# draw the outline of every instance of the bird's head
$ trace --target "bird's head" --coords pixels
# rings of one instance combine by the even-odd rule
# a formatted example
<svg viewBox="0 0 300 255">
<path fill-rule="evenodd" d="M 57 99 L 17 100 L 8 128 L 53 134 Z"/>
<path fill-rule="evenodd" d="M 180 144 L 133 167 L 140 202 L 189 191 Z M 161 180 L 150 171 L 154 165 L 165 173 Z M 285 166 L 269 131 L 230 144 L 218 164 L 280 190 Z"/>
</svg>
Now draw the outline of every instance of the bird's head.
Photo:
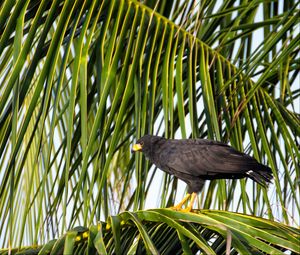
<svg viewBox="0 0 300 255">
<path fill-rule="evenodd" d="M 152 151 L 153 146 L 159 141 L 163 139 L 162 137 L 150 135 L 146 135 L 137 140 L 136 144 L 134 144 L 132 148 L 132 152 L 135 152 L 140 151 L 146 154 L 146 156 L 150 154 Z"/>
</svg>

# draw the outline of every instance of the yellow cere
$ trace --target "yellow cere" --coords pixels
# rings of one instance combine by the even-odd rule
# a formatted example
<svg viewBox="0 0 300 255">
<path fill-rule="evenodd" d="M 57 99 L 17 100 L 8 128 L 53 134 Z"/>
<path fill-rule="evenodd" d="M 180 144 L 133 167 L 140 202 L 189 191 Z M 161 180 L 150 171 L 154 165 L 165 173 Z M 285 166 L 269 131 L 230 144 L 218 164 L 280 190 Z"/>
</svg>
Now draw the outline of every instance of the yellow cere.
<svg viewBox="0 0 300 255">
<path fill-rule="evenodd" d="M 132 150 L 134 151 L 138 151 L 142 149 L 142 148 L 141 144 L 134 144 Z"/>
</svg>

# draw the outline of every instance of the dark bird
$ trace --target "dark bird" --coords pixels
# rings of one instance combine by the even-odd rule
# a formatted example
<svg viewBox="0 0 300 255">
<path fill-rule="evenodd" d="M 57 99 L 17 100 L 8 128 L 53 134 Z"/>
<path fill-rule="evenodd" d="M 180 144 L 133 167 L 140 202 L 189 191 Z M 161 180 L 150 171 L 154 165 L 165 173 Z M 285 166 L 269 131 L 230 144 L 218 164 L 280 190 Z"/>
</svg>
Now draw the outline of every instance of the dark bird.
<svg viewBox="0 0 300 255">
<path fill-rule="evenodd" d="M 272 171 L 269 167 L 259 163 L 256 159 L 244 153 L 238 151 L 228 145 L 221 142 L 203 139 L 166 139 L 158 136 L 146 135 L 139 139 L 132 149 L 133 152 L 140 151 L 154 164 L 159 168 L 164 171 L 175 176 L 186 183 L 188 188 L 188 193 L 180 203 L 172 208 L 176 210 L 180 210 L 185 202 L 191 197 L 190 203 L 184 211 L 191 211 L 198 192 L 202 190 L 205 180 L 224 179 L 238 179 L 248 177 L 263 186 L 270 182 L 272 178 Z"/>
</svg>

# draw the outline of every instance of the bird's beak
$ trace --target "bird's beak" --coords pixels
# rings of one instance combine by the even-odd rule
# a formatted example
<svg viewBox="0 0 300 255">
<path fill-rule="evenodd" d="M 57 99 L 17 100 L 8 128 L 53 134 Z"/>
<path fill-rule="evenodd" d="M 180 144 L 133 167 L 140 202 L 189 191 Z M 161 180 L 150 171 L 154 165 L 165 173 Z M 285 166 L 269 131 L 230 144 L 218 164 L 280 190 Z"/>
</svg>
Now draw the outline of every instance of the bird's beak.
<svg viewBox="0 0 300 255">
<path fill-rule="evenodd" d="M 136 144 L 134 144 L 131 151 L 134 152 L 142 150 L 142 145 L 138 143 Z"/>
</svg>

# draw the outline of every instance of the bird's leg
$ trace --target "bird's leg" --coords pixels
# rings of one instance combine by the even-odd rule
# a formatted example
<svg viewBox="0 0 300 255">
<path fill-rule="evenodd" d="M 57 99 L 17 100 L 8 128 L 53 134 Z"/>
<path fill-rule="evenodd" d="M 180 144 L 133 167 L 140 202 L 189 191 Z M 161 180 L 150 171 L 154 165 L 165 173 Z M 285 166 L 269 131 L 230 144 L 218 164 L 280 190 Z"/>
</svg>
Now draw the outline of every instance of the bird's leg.
<svg viewBox="0 0 300 255">
<path fill-rule="evenodd" d="M 191 195 L 191 199 L 189 204 L 188 207 L 184 208 L 186 209 L 181 209 L 182 212 L 191 212 L 192 208 L 194 204 L 194 202 L 197 197 L 197 193 L 193 192 Z"/>
<path fill-rule="evenodd" d="M 176 205 L 172 207 L 170 207 L 170 209 L 175 210 L 182 210 L 182 207 L 184 203 L 188 200 L 191 195 L 192 194 L 187 193 L 185 197 Z"/>
</svg>

